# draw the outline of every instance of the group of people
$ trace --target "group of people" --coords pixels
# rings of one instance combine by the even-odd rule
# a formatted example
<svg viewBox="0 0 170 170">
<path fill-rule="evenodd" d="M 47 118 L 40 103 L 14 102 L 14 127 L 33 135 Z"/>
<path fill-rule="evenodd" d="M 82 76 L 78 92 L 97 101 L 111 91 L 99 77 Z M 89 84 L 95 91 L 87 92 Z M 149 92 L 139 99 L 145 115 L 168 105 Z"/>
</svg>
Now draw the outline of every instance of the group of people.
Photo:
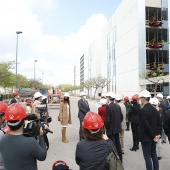
<svg viewBox="0 0 170 170">
<path fill-rule="evenodd" d="M 159 164 L 158 160 L 161 160 L 161 145 L 167 141 L 166 136 L 170 137 L 170 96 L 167 97 L 167 101 L 163 100 L 163 94 L 157 94 L 156 97 L 152 98 L 150 92 L 146 90 L 142 90 L 139 95 L 133 95 L 131 101 L 127 96 L 123 98 L 119 95 L 115 95 L 114 93 L 110 92 L 103 96 L 100 101 L 102 106 L 98 108 L 98 114 L 91 112 L 88 103 L 85 98 L 85 93 L 83 92 L 80 94 L 81 98 L 78 102 L 79 111 L 78 115 L 80 122 L 80 141 L 77 145 L 76 154 L 76 163 L 80 166 L 80 170 L 87 170 L 98 169 L 104 170 L 104 165 L 105 167 L 107 157 L 114 147 L 121 161 L 123 162 L 122 154 L 124 154 L 124 132 L 125 130 L 129 131 L 130 127 L 129 124 L 131 124 L 132 133 L 133 139 L 133 146 L 129 149 L 132 151 L 137 151 L 139 148 L 139 143 L 140 141 L 146 165 L 146 169 L 149 170 L 153 169 L 155 170 L 159 170 Z"/>
</svg>

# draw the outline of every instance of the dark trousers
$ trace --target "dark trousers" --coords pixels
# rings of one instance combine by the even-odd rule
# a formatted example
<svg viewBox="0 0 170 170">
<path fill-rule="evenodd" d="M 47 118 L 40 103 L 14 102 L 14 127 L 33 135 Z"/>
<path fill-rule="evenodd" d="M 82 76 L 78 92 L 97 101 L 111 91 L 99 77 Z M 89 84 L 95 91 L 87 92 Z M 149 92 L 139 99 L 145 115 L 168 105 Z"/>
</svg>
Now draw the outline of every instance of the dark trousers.
<svg viewBox="0 0 170 170">
<path fill-rule="evenodd" d="M 115 147 L 116 147 L 117 151 L 118 154 L 121 161 L 122 161 L 122 152 L 119 138 L 119 132 L 118 134 L 110 135 L 108 135 L 108 138 L 112 140 Z"/>
<path fill-rule="evenodd" d="M 82 132 L 82 124 L 83 120 L 78 119 L 80 120 L 80 122 L 79 135 L 79 140 L 82 141 L 80 140 L 84 139 Z"/>
<path fill-rule="evenodd" d="M 150 170 L 154 169 L 155 170 L 159 170 L 159 164 L 156 151 L 156 144 L 153 140 L 153 142 L 141 142 L 143 153 L 144 158 L 145 160 L 146 166 L 146 170 Z"/>
<path fill-rule="evenodd" d="M 131 123 L 132 134 L 133 138 L 133 146 L 134 148 L 138 148 L 139 146 L 139 141 L 138 132 L 139 124 L 137 123 Z"/>
</svg>

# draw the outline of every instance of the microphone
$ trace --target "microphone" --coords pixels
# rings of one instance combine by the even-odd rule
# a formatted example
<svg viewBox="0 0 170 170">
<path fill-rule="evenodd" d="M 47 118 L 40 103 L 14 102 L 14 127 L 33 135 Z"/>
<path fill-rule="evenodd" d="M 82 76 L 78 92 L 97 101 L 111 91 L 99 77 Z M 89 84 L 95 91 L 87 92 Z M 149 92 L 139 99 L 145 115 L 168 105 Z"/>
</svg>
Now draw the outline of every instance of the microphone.
<svg viewBox="0 0 170 170">
<path fill-rule="evenodd" d="M 37 118 L 38 117 L 34 114 L 28 114 L 25 118 L 25 120 L 29 120 L 28 121 L 32 120 L 36 120 Z"/>
</svg>

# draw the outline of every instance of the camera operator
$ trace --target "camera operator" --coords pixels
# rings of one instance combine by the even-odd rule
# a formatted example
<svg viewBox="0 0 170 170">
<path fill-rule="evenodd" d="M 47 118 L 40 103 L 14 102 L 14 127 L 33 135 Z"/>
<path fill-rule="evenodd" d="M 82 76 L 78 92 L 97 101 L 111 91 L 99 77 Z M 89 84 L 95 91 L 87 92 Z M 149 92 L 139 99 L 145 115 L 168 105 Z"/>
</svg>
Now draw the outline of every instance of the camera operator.
<svg viewBox="0 0 170 170">
<path fill-rule="evenodd" d="M 1 152 L 4 163 L 4 168 L 7 170 L 13 170 L 11 169 L 18 170 L 37 170 L 37 161 L 35 160 L 44 161 L 46 158 L 47 152 L 44 137 L 43 138 L 44 133 L 41 127 L 40 129 L 39 144 L 34 138 L 30 137 L 27 137 L 23 135 L 25 123 L 25 119 L 27 115 L 24 108 L 18 103 L 13 103 L 15 104 L 10 105 L 8 109 L 6 110 L 4 118 L 9 123 L 7 123 L 11 130 L 11 132 L 10 133 L 3 136 L 0 142 L 0 152 Z"/>
<path fill-rule="evenodd" d="M 40 117 L 40 113 L 37 113 L 36 110 L 36 105 L 40 105 L 41 104 L 43 95 L 39 92 L 37 92 L 34 94 L 34 98 L 35 100 L 32 106 L 32 113 L 35 114 L 39 119 Z"/>
</svg>

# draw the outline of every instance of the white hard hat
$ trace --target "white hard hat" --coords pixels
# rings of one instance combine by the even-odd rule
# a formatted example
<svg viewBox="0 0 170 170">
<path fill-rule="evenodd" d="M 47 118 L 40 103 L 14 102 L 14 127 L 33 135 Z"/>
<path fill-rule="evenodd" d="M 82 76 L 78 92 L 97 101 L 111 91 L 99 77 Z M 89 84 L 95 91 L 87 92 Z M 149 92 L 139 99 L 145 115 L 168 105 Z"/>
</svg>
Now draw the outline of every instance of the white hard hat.
<svg viewBox="0 0 170 170">
<path fill-rule="evenodd" d="M 106 99 L 102 98 L 100 101 L 101 105 L 106 105 L 107 101 Z"/>
<path fill-rule="evenodd" d="M 40 92 L 36 92 L 34 95 L 34 98 L 38 98 L 43 96 Z"/>
<path fill-rule="evenodd" d="M 166 99 L 170 99 L 170 95 L 169 97 L 168 95 Z"/>
<path fill-rule="evenodd" d="M 80 96 L 86 96 L 86 94 L 83 90 L 81 93 L 80 91 Z"/>
<path fill-rule="evenodd" d="M 116 95 L 115 100 L 119 101 L 123 99 L 122 98 L 121 95 L 117 94 Z"/>
<path fill-rule="evenodd" d="M 155 96 L 160 98 L 163 99 L 163 95 L 160 93 L 159 93 Z"/>
<path fill-rule="evenodd" d="M 147 98 L 151 97 L 151 95 L 149 91 L 145 90 L 144 90 L 140 92 L 139 97 L 140 99 L 142 97 Z"/>
<path fill-rule="evenodd" d="M 108 92 L 106 95 L 106 97 L 110 97 L 114 99 L 115 97 L 115 93 L 111 92 Z"/>
<path fill-rule="evenodd" d="M 69 93 L 65 93 L 64 96 L 65 97 L 69 97 Z"/>
<path fill-rule="evenodd" d="M 157 98 L 155 96 L 154 98 L 150 98 L 150 102 L 149 100 L 150 104 L 157 106 L 159 102 Z"/>
<path fill-rule="evenodd" d="M 45 99 L 46 99 L 48 98 L 44 95 L 43 94 L 42 100 Z"/>
</svg>

